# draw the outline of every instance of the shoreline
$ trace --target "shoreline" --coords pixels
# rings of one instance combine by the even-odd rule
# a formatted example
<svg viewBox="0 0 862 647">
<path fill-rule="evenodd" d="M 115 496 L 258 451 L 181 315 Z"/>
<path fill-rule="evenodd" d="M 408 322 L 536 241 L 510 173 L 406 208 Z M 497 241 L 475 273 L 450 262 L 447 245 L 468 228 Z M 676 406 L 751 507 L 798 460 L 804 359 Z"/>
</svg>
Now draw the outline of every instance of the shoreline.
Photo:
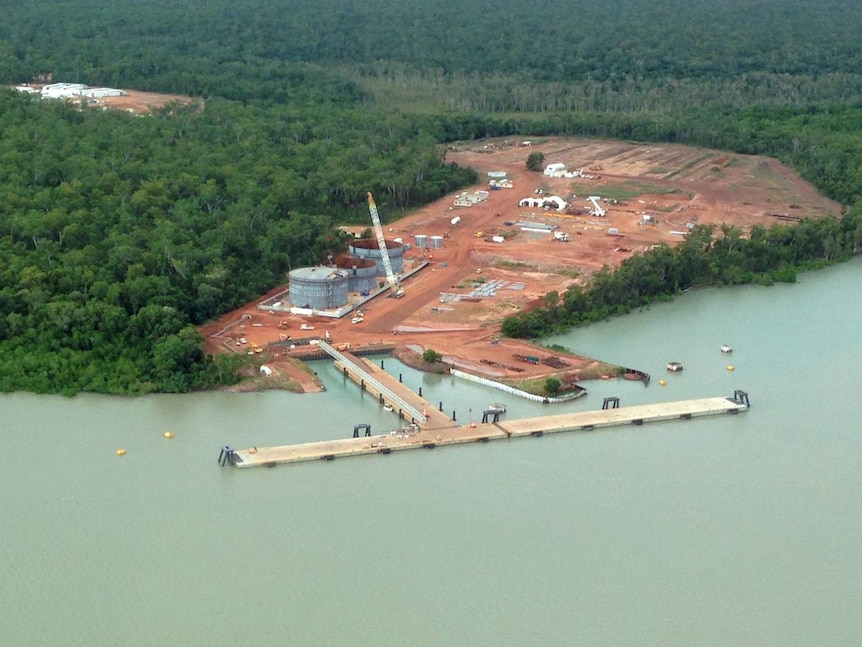
<svg viewBox="0 0 862 647">
<path fill-rule="evenodd" d="M 564 401 L 575 398 L 579 392 L 585 392 L 585 388 L 575 383 L 597 379 L 611 379 L 620 378 L 648 383 L 648 375 L 645 381 L 641 372 L 556 350 L 551 354 L 569 364 L 565 370 L 544 371 L 541 375 L 520 379 L 497 372 L 475 370 L 482 366 L 464 355 L 444 354 L 441 362 L 432 364 L 424 360 L 421 353 L 413 347 L 422 347 L 416 343 L 402 342 L 394 347 L 391 356 L 410 368 L 424 373 L 445 375 L 454 370 L 470 375 L 478 380 L 486 380 L 539 397 L 550 397 L 552 402 L 557 398 Z M 220 390 L 239 393 L 273 390 L 283 390 L 299 394 L 324 392 L 326 388 L 307 364 L 301 353 L 286 357 L 271 355 L 261 363 L 279 372 L 272 377 L 252 373 L 236 384 Z M 524 388 L 522 383 L 540 383 L 550 378 L 556 378 L 564 384 L 573 385 L 554 396 Z M 546 348 L 518 340 L 518 345 L 522 350 L 547 355 L 552 352 Z"/>
</svg>

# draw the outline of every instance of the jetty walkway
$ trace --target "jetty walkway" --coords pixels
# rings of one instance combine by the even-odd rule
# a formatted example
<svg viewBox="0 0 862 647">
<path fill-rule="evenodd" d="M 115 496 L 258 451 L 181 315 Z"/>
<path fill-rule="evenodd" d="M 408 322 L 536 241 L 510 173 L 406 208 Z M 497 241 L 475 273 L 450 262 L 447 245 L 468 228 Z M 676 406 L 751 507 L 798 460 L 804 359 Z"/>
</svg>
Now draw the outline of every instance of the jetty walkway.
<svg viewBox="0 0 862 647">
<path fill-rule="evenodd" d="M 601 428 L 643 424 L 648 422 L 690 419 L 703 416 L 737 414 L 749 408 L 748 394 L 737 390 L 732 397 L 716 397 L 578 412 L 491 423 L 459 425 L 448 419 L 446 427 L 435 420 L 431 428 L 410 424 L 399 430 L 382 435 L 340 439 L 291 445 L 234 450 L 229 447 L 223 447 L 219 460 L 222 465 L 232 464 L 239 468 L 262 466 L 271 467 L 278 464 L 318 460 L 328 461 L 338 458 L 371 454 L 386 455 L 396 451 L 422 449 L 519 437 L 538 437 L 548 434 L 567 432 L 585 432 Z M 446 417 L 435 411 L 436 417 Z"/>
<path fill-rule="evenodd" d="M 371 362 L 346 352 L 340 352 L 322 340 L 318 346 L 334 359 L 336 368 L 346 377 L 358 384 L 360 388 L 377 398 L 381 403 L 390 405 L 400 418 L 425 430 L 432 430 L 453 425 L 446 415 L 436 410 L 433 405 L 401 383 L 391 375 Z"/>
</svg>

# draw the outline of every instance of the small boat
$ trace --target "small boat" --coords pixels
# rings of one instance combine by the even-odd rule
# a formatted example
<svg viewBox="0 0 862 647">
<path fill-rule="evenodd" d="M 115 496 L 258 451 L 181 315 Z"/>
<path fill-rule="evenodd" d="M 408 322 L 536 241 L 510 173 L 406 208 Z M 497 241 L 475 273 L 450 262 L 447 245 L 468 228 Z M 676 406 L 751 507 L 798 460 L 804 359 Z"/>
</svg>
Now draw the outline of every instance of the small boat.
<svg viewBox="0 0 862 647">
<path fill-rule="evenodd" d="M 488 406 L 488 410 L 493 412 L 506 413 L 506 405 L 503 403 L 490 403 Z"/>
<path fill-rule="evenodd" d="M 720 347 L 721 352 L 724 354 L 729 354 L 733 352 L 733 350 L 732 346 L 725 344 Z"/>
<path fill-rule="evenodd" d="M 383 410 L 390 412 L 394 411 L 394 407 L 390 404 L 385 404 L 383 408 L 385 409 Z"/>
<path fill-rule="evenodd" d="M 667 365 L 667 370 L 673 372 L 678 372 L 683 370 L 683 366 L 681 363 L 677 362 L 669 362 Z"/>
</svg>

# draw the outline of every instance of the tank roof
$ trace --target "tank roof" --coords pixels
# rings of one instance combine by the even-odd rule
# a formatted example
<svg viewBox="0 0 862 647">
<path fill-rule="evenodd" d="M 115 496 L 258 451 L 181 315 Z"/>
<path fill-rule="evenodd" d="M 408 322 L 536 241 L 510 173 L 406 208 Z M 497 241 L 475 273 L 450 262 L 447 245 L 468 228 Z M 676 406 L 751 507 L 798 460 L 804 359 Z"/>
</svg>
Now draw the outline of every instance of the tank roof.
<svg viewBox="0 0 862 647">
<path fill-rule="evenodd" d="M 322 266 L 310 267 L 297 268 L 289 272 L 289 277 L 295 279 L 316 281 L 337 280 L 344 279 L 347 275 L 347 271 L 342 269 L 338 269 Z"/>
</svg>

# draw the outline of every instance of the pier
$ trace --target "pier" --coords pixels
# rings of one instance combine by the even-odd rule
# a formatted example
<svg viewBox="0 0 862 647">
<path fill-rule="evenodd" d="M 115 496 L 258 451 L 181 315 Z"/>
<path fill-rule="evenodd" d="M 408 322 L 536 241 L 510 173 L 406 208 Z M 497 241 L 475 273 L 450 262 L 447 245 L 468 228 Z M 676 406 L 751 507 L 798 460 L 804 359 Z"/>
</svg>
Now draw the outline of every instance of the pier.
<svg viewBox="0 0 862 647">
<path fill-rule="evenodd" d="M 319 347 L 334 359 L 336 368 L 346 377 L 358 384 L 360 388 L 377 398 L 381 403 L 390 405 L 399 416 L 411 423 L 425 429 L 434 429 L 452 424 L 444 414 L 435 410 L 433 405 L 409 389 L 382 369 L 378 369 L 374 364 L 346 352 L 342 353 L 321 340 Z"/>
<path fill-rule="evenodd" d="M 472 424 L 459 426 L 449 421 L 447 426 L 432 429 L 411 425 L 384 435 L 340 439 L 282 446 L 232 450 L 230 463 L 240 468 L 255 467 L 318 460 L 330 461 L 339 458 L 370 454 L 387 455 L 397 451 L 416 449 L 432 449 L 445 446 L 522 437 L 540 437 L 547 434 L 567 432 L 587 432 L 602 428 L 640 425 L 650 422 L 677 420 L 689 420 L 696 417 L 735 414 L 746 411 L 749 407 L 748 394 L 737 390 L 732 397 L 716 397 L 578 412 L 491 423 Z"/>
</svg>

